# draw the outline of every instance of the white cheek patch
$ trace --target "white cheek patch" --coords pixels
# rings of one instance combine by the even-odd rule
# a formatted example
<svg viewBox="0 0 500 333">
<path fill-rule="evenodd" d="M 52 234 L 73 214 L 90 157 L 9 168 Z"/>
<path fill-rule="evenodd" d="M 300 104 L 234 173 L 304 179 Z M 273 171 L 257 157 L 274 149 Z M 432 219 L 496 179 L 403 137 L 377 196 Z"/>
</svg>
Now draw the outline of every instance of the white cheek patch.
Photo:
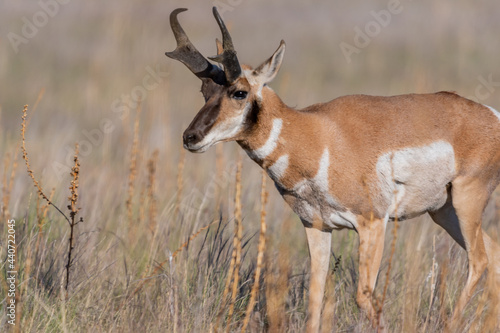
<svg viewBox="0 0 500 333">
<path fill-rule="evenodd" d="M 489 106 L 485 105 L 483 105 L 492 111 L 493 113 L 499 120 L 500 122 L 500 112 L 493 108 Z"/>
<path fill-rule="evenodd" d="M 276 182 L 280 182 L 279 181 L 284 175 L 288 167 L 289 163 L 289 159 L 288 155 L 282 155 L 275 163 L 268 168 L 268 172 L 269 176 Z"/>
<path fill-rule="evenodd" d="M 219 123 L 211 129 L 203 139 L 203 140 L 198 143 L 197 146 L 202 147 L 206 146 L 208 147 L 220 141 L 224 140 L 229 139 L 235 136 L 242 130 L 244 121 L 251 107 L 251 103 L 247 102 L 244 109 L 236 111 L 237 115 Z"/>
<path fill-rule="evenodd" d="M 376 166 L 379 182 L 380 197 L 377 201 L 391 218 L 395 217 L 402 218 L 415 216 L 440 207 L 445 203 L 447 198 L 446 187 L 448 183 L 452 181 L 455 176 L 455 159 L 453 147 L 448 142 L 438 141 L 426 146 L 404 149 L 386 153 L 379 157 Z"/>
<path fill-rule="evenodd" d="M 269 136 L 267 140 L 263 146 L 257 149 L 250 152 L 249 155 L 250 155 L 258 159 L 262 160 L 268 156 L 274 151 L 277 146 L 278 140 L 281 133 L 283 120 L 278 118 L 273 120 L 272 128 Z"/>
</svg>

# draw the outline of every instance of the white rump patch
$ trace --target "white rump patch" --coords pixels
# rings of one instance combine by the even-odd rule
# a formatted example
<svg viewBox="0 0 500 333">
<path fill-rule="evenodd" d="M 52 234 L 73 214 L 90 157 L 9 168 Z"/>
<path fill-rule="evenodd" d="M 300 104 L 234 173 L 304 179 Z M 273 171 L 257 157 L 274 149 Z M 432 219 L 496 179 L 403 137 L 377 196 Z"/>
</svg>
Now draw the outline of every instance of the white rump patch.
<svg viewBox="0 0 500 333">
<path fill-rule="evenodd" d="M 500 122 L 500 112 L 493 108 L 487 105 L 483 105 L 492 111 L 493 113 L 499 120 Z"/>
<path fill-rule="evenodd" d="M 261 147 L 249 153 L 253 156 L 261 160 L 262 160 L 271 154 L 277 146 L 278 140 L 281 133 L 283 121 L 279 118 L 273 120 L 273 124 L 270 135 L 267 140 L 265 144 Z"/>
<path fill-rule="evenodd" d="M 455 161 L 454 150 L 450 143 L 442 141 L 438 141 L 426 146 L 409 148 L 387 153 L 379 157 L 376 167 L 379 180 L 381 198 L 379 202 L 392 219 L 397 215 L 400 219 L 413 217 L 430 210 L 439 208 L 445 204 L 447 196 L 446 189 L 447 184 L 452 181 L 455 175 Z"/>
<path fill-rule="evenodd" d="M 286 171 L 288 167 L 289 162 L 289 158 L 288 155 L 282 155 L 275 163 L 268 168 L 268 173 L 271 178 L 276 182 L 278 182 L 282 178 Z"/>
</svg>

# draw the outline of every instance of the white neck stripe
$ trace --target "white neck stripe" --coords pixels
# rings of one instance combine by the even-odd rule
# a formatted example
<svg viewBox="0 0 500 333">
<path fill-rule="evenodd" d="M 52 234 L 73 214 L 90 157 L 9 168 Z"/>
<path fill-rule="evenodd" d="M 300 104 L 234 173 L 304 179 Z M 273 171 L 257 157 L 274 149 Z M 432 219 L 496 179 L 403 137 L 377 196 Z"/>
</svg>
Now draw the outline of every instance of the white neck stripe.
<svg viewBox="0 0 500 333">
<path fill-rule="evenodd" d="M 283 123 L 282 119 L 273 119 L 273 125 L 271 130 L 270 135 L 264 145 L 257 149 L 252 151 L 252 155 L 261 160 L 267 157 L 273 152 L 277 145 L 279 137 L 281 133 Z"/>
<path fill-rule="evenodd" d="M 268 168 L 268 173 L 273 180 L 277 182 L 283 177 L 288 167 L 289 163 L 289 158 L 287 154 L 285 154 L 280 157 L 275 163 Z"/>
</svg>

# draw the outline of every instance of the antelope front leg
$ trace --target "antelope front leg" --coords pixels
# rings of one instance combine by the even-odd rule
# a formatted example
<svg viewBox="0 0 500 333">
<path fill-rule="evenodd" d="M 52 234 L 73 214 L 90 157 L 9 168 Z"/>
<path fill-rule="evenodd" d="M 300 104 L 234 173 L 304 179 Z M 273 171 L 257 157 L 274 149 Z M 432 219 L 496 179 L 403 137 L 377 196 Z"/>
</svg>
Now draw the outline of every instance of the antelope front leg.
<svg viewBox="0 0 500 333">
<path fill-rule="evenodd" d="M 369 318 L 374 326 L 378 325 L 383 330 L 385 325 L 382 317 L 378 318 L 377 313 L 374 308 L 372 302 L 372 297 L 380 265 L 384 247 L 384 238 L 386 226 L 386 221 L 379 219 L 369 220 L 362 218 L 358 222 L 357 230 L 359 237 L 359 277 L 357 293 L 357 304 L 366 314 Z"/>
<path fill-rule="evenodd" d="M 331 248 L 331 232 L 327 231 L 327 232 L 312 228 L 305 227 L 310 255 L 311 265 L 311 270 L 309 292 L 308 319 L 307 322 L 307 332 L 310 333 L 319 332 L 320 319 L 326 279 L 329 266 L 329 260 Z"/>
</svg>

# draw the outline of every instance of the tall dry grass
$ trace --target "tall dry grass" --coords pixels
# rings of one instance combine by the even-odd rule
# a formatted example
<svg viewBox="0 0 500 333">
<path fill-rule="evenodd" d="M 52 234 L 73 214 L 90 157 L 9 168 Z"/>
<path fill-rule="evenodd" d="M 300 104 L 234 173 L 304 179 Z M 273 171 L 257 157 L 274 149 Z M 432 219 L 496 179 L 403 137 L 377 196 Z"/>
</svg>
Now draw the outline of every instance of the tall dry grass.
<svg viewBox="0 0 500 333">
<path fill-rule="evenodd" d="M 174 46 L 167 18 L 172 8 L 188 6 L 180 1 L 121 2 L 112 0 L 98 4 L 69 2 L 15 54 L 6 36 L 10 31 L 20 33 L 24 18 L 31 19 L 40 8 L 37 2 L 5 2 L 0 5 L 0 75 L 5 83 L 0 91 L 0 140 L 2 192 L 0 242 L 6 241 L 6 219 L 16 219 L 18 290 L 17 332 L 136 332 L 204 332 L 215 328 L 220 310 L 225 311 L 218 330 L 259 332 L 277 330 L 301 333 L 305 328 L 309 275 L 309 262 L 303 227 L 272 188 L 265 208 L 266 236 L 261 235 L 260 169 L 245 157 L 240 181 L 241 193 L 236 195 L 236 162 L 240 153 L 235 144 L 224 144 L 202 155 L 186 154 L 180 148 L 182 132 L 204 101 L 198 93 L 199 81 L 181 66 L 166 59 L 163 54 Z M 478 4 L 462 0 L 402 2 L 403 9 L 348 65 L 338 46 L 341 41 L 352 42 L 355 26 L 362 27 L 371 20 L 370 11 L 386 9 L 387 1 L 313 2 L 292 0 L 286 3 L 244 2 L 224 14 L 242 62 L 256 65 L 270 55 L 282 37 L 287 41 L 287 53 L 279 77 L 271 84 L 287 104 L 299 107 L 351 93 L 389 94 L 451 90 L 470 97 L 481 83 L 478 77 L 498 81 L 498 2 L 491 0 Z M 385 252 L 375 295 L 383 295 L 383 314 L 390 331 L 441 332 L 464 284 L 467 272 L 465 252 L 426 217 L 400 224 L 394 239 L 394 225 L 388 225 Z M 354 232 L 342 231 L 333 234 L 332 257 L 322 326 L 324 331 L 370 332 L 371 326 L 355 305 L 357 281 L 357 238 Z M 463 331 L 495 332 L 498 287 L 484 277 L 464 315 Z M 86 220 L 77 226 L 67 298 L 64 289 L 70 232 L 67 221 L 46 202 L 66 207 L 76 141 L 81 146 L 77 212 Z M 214 54 L 213 38 L 220 32 L 210 13 L 211 2 L 196 1 L 181 20 L 194 44 L 206 55 Z M 238 282 L 228 293 L 229 301 L 223 297 L 233 252 L 235 208 L 240 205 L 242 227 Z M 27 101 L 32 106 L 25 136 L 31 169 L 49 201 L 43 200 L 22 166 L 19 114 Z M 499 239 L 500 202 L 498 192 L 482 227 L 494 238 Z M 7 285 L 4 272 L 0 276 L 1 331 L 10 330 L 4 314 Z M 495 87 L 482 102 L 499 108 L 500 94 Z M 0 257 L 5 258 L 5 247 L 0 246 Z M 232 321 L 227 315 L 232 303 Z M 233 199 L 242 196 L 238 206 Z M 136 112 L 141 97 L 141 112 Z"/>
<path fill-rule="evenodd" d="M 255 301 L 258 296 L 262 268 L 263 264 L 264 254 L 266 242 L 266 233 L 267 229 L 266 218 L 266 206 L 268 198 L 268 192 L 266 188 L 266 182 L 267 176 L 266 172 L 262 169 L 261 192 L 261 196 L 260 229 L 258 247 L 258 252 L 256 262 L 256 266 L 253 285 L 251 291 L 241 331 L 245 332 L 251 318 L 255 304 Z"/>
</svg>

